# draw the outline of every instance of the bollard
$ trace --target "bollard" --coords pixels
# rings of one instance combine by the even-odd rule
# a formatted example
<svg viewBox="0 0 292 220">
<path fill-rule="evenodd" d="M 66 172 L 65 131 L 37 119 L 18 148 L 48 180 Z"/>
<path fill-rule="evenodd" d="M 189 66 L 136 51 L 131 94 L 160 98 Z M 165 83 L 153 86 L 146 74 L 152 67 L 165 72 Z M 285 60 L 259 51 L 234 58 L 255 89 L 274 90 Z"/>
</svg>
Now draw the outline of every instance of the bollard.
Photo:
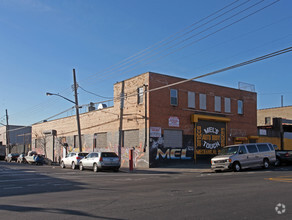
<svg viewBox="0 0 292 220">
<path fill-rule="evenodd" d="M 129 170 L 132 171 L 133 171 L 133 151 L 135 150 L 131 149 L 129 151 Z"/>
</svg>

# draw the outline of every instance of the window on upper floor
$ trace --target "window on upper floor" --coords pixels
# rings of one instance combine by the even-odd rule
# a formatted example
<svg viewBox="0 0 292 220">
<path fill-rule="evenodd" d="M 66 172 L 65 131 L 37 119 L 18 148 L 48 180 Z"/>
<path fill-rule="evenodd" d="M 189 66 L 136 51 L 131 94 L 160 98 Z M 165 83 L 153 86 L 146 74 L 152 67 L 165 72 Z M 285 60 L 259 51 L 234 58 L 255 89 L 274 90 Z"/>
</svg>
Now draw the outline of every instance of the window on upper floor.
<svg viewBox="0 0 292 220">
<path fill-rule="evenodd" d="M 144 88 L 143 87 L 139 87 L 138 90 L 138 99 L 137 100 L 138 104 L 142 104 L 143 102 Z"/>
<path fill-rule="evenodd" d="M 271 125 L 271 117 L 265 117 L 265 125 Z"/>
<path fill-rule="evenodd" d="M 195 92 L 188 92 L 188 108 L 195 108 Z"/>
<path fill-rule="evenodd" d="M 199 97 L 200 109 L 206 110 L 206 94 L 200 94 Z"/>
<path fill-rule="evenodd" d="M 217 112 L 221 112 L 221 97 L 219 96 L 215 96 L 215 104 L 214 102 L 215 107 L 215 111 Z"/>
<path fill-rule="evenodd" d="M 178 91 L 175 89 L 170 89 L 170 104 L 176 106 L 178 105 Z"/>
<path fill-rule="evenodd" d="M 225 110 L 223 110 L 227 113 L 231 113 L 231 99 L 229 98 L 224 98 L 224 106 Z"/>
<path fill-rule="evenodd" d="M 241 100 L 239 100 L 237 101 L 238 105 L 238 114 L 243 114 L 243 101 Z"/>
</svg>

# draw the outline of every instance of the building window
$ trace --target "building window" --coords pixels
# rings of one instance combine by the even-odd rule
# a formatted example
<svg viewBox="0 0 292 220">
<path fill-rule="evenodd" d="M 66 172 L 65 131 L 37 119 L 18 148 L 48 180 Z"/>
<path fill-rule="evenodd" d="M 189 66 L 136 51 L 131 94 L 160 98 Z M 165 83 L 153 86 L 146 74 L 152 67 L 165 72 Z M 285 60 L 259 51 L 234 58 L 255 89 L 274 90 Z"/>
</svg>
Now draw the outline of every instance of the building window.
<svg viewBox="0 0 292 220">
<path fill-rule="evenodd" d="M 141 87 L 139 88 L 138 89 L 138 104 L 142 104 L 143 102 L 144 89 L 145 88 Z"/>
<path fill-rule="evenodd" d="M 224 99 L 225 101 L 225 111 L 226 113 L 230 113 L 231 111 L 231 102 L 230 98 L 226 98 Z"/>
<path fill-rule="evenodd" d="M 242 100 L 238 100 L 238 114 L 243 114 L 243 101 Z"/>
<path fill-rule="evenodd" d="M 199 95 L 200 109 L 206 110 L 206 94 L 201 94 Z"/>
<path fill-rule="evenodd" d="M 265 125 L 271 125 L 271 117 L 265 117 Z"/>
<path fill-rule="evenodd" d="M 93 144 L 93 148 L 106 148 L 107 146 L 107 133 L 95 133 L 94 135 Z"/>
<path fill-rule="evenodd" d="M 79 140 L 78 135 L 74 135 L 74 148 L 79 148 Z M 84 140 L 84 135 L 81 135 L 81 140 L 83 146 Z"/>
<path fill-rule="evenodd" d="M 188 108 L 195 108 L 195 92 L 188 92 Z"/>
<path fill-rule="evenodd" d="M 170 92 L 170 98 L 171 96 L 170 101 L 172 106 L 173 105 L 177 106 L 178 104 L 178 97 L 177 90 L 175 89 L 171 89 Z"/>
<path fill-rule="evenodd" d="M 215 104 L 214 102 L 215 106 L 215 111 L 220 112 L 221 112 L 221 97 L 219 96 L 215 96 Z"/>
</svg>

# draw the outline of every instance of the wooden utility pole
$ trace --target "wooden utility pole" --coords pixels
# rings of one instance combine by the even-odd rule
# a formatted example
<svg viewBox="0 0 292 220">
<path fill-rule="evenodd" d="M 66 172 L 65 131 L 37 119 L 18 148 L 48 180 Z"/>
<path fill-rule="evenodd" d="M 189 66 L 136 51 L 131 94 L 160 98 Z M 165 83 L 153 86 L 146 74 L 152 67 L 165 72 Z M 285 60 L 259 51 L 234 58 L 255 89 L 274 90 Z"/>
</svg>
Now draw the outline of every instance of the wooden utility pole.
<svg viewBox="0 0 292 220">
<path fill-rule="evenodd" d="M 10 153 L 9 144 L 10 144 L 9 137 L 9 127 L 8 116 L 8 112 L 6 108 L 6 156 Z"/>
<path fill-rule="evenodd" d="M 81 131 L 80 124 L 79 109 L 78 100 L 78 96 L 77 92 L 78 86 L 76 82 L 75 68 L 74 70 L 73 68 L 73 73 L 74 85 L 75 101 L 76 114 L 77 124 L 78 131 L 79 147 L 79 152 L 82 152 L 82 148 Z"/>
<path fill-rule="evenodd" d="M 119 133 L 119 138 L 118 151 L 118 155 L 121 161 L 121 149 L 123 137 L 123 117 L 124 101 L 124 81 L 122 81 L 122 86 L 120 96 L 120 116 Z"/>
<path fill-rule="evenodd" d="M 148 109 L 147 104 L 148 100 L 147 99 L 147 86 L 146 84 L 144 85 L 145 91 L 144 90 L 145 98 L 145 137 L 144 148 L 144 152 L 146 152 L 147 142 L 148 139 L 147 138 L 148 131 L 147 124 L 147 107 Z"/>
</svg>

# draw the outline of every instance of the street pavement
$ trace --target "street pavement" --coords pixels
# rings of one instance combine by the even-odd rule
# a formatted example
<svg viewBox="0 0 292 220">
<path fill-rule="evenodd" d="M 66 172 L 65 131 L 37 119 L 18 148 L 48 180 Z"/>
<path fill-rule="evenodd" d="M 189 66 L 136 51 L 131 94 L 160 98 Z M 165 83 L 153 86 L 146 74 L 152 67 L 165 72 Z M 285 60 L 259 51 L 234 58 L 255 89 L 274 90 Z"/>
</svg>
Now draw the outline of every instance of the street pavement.
<svg viewBox="0 0 292 220">
<path fill-rule="evenodd" d="M 197 165 L 192 167 L 137 169 L 130 173 L 127 168 L 123 168 L 117 173 L 108 171 L 95 173 L 89 170 L 83 171 L 68 169 L 62 169 L 58 166 L 37 166 L 25 164 L 7 163 L 0 161 L 0 213 L 1 219 L 138 219 L 260 219 L 292 219 L 292 202 L 291 191 L 292 181 L 291 166 L 278 167 L 267 170 L 257 169 L 247 170 L 239 173 L 229 172 L 215 173 L 211 171 L 208 164 Z"/>
</svg>

